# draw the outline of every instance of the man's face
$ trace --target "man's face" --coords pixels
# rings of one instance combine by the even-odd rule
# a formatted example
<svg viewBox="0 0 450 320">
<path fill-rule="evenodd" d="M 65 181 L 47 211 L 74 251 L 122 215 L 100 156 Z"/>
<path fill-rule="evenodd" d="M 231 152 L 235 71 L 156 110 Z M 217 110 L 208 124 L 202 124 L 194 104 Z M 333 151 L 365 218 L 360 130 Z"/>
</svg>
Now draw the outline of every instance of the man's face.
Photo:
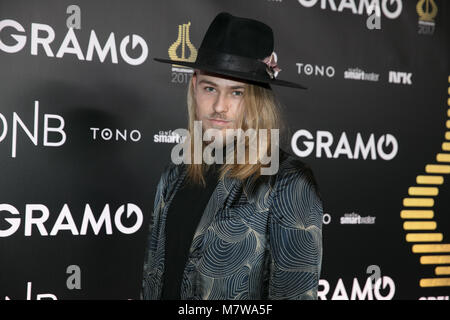
<svg viewBox="0 0 450 320">
<path fill-rule="evenodd" d="M 197 121 L 201 120 L 203 130 L 214 128 L 222 131 L 223 140 L 225 138 L 225 129 L 236 129 L 239 113 L 243 111 L 244 106 L 243 99 L 245 87 L 245 82 L 236 81 L 230 78 L 215 75 L 196 69 L 192 78 L 194 93 L 194 98 L 196 101 L 197 108 L 196 112 L 197 116 Z"/>
</svg>

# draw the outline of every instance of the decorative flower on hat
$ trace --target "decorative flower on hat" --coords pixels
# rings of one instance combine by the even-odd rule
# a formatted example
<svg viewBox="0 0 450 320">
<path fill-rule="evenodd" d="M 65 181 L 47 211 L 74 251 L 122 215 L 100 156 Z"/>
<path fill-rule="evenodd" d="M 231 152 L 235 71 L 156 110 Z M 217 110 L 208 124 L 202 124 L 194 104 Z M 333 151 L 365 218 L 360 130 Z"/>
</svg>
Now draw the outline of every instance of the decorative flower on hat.
<svg viewBox="0 0 450 320">
<path fill-rule="evenodd" d="M 279 68 L 276 61 L 275 60 L 275 52 L 272 52 L 271 55 L 263 59 L 262 62 L 266 64 L 266 71 L 269 75 L 271 79 L 274 79 L 282 69 Z"/>
</svg>

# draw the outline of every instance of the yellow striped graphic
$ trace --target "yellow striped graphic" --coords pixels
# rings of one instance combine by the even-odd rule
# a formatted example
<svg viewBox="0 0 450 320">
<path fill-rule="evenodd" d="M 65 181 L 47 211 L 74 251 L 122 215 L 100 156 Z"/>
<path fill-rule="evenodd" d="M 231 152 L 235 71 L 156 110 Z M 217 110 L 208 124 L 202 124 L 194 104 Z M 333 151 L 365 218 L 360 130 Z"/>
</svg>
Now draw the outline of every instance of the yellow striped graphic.
<svg viewBox="0 0 450 320">
<path fill-rule="evenodd" d="M 406 241 L 409 242 L 441 242 L 443 239 L 443 234 L 441 233 L 410 233 L 406 234 Z"/>
<path fill-rule="evenodd" d="M 438 275 L 450 275 L 450 267 L 448 266 L 444 266 L 446 267 L 436 267 L 435 270 L 435 274 Z"/>
<path fill-rule="evenodd" d="M 437 173 L 446 174 L 450 173 L 450 165 L 446 165 L 428 164 L 430 165 L 426 165 L 425 169 L 426 173 Z"/>
<path fill-rule="evenodd" d="M 421 221 L 404 221 L 403 225 L 403 229 L 409 231 L 420 231 L 418 232 L 407 232 L 405 236 L 406 243 L 414 243 L 411 249 L 413 253 L 450 253 L 450 244 L 442 244 L 444 236 L 443 233 L 426 231 L 437 229 L 437 223 L 427 219 L 433 219 L 435 211 L 433 208 L 429 210 L 421 209 L 420 207 L 433 207 L 435 203 L 433 198 L 426 198 L 429 197 L 438 196 L 439 190 L 438 185 L 444 184 L 444 177 L 440 174 L 450 174 L 450 162 L 450 153 L 440 151 L 436 155 L 436 163 L 430 163 L 425 165 L 425 174 L 416 176 L 416 184 L 420 186 L 410 186 L 408 189 L 408 197 L 403 198 L 403 206 L 405 207 L 400 213 L 401 219 L 424 219 Z M 420 265 L 445 265 L 435 267 L 435 276 L 450 275 L 450 254 L 438 255 L 422 255 L 420 258 Z M 450 287 L 450 278 L 438 277 L 436 278 L 425 278 L 419 280 L 419 287 Z M 445 141 L 441 143 L 442 151 L 450 151 L 450 130 L 445 130 Z M 450 121 L 448 118 L 445 122 L 446 129 L 450 129 Z M 450 119 L 450 108 L 447 108 L 446 114 Z M 450 98 L 447 98 L 447 105 L 450 106 Z M 450 85 L 447 92 L 450 96 Z M 424 242 L 434 242 L 425 245 Z M 447 81 L 450 83 L 450 74 Z M 424 185 L 436 185 L 434 186 L 422 186 Z M 415 209 L 407 207 L 416 207 Z"/>
<path fill-rule="evenodd" d="M 450 286 L 450 278 L 429 278 L 427 279 L 421 279 L 420 282 L 420 287 L 435 287 Z"/>
<path fill-rule="evenodd" d="M 450 162 L 450 154 L 444 153 L 438 153 L 436 157 L 436 160 L 439 162 Z M 450 150 L 450 143 L 447 143 L 449 149 L 446 150 Z"/>
<path fill-rule="evenodd" d="M 401 218 L 406 219 L 429 219 L 433 218 L 434 214 L 433 210 L 402 210 L 401 213 Z"/>
<path fill-rule="evenodd" d="M 403 201 L 403 205 L 409 207 L 413 206 L 416 207 L 432 207 L 434 204 L 434 200 L 431 198 L 404 198 Z"/>
<path fill-rule="evenodd" d="M 449 264 L 450 262 L 450 255 L 429 255 L 425 256 L 421 256 L 420 259 L 420 263 L 423 264 Z"/>
<path fill-rule="evenodd" d="M 408 194 L 411 196 L 437 196 L 438 194 L 438 188 L 434 187 L 410 187 L 408 190 Z"/>
<path fill-rule="evenodd" d="M 441 176 L 435 176 L 423 175 L 419 175 L 418 177 L 417 175 L 416 182 L 418 184 L 442 184 L 443 182 L 443 177 Z"/>
<path fill-rule="evenodd" d="M 403 225 L 404 230 L 435 230 L 437 226 L 435 221 L 424 222 L 406 221 Z"/>
<path fill-rule="evenodd" d="M 412 251 L 415 253 L 433 253 L 446 252 L 450 252 L 450 244 L 417 244 L 412 246 Z"/>
</svg>

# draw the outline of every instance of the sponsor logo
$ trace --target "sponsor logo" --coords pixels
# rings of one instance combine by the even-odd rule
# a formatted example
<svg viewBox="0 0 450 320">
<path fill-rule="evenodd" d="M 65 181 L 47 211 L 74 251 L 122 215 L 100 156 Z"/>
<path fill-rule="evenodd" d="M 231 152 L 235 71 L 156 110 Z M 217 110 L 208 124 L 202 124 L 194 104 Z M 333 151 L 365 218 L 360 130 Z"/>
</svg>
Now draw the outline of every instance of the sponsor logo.
<svg viewBox="0 0 450 320">
<path fill-rule="evenodd" d="M 379 74 L 373 73 L 368 73 L 358 68 L 350 68 L 346 70 L 348 71 L 344 71 L 344 79 L 362 80 L 371 81 L 378 81 L 379 79 Z"/>
<path fill-rule="evenodd" d="M 168 131 L 159 131 L 158 134 L 154 134 L 153 137 L 153 142 L 158 143 L 183 143 L 186 139 L 187 138 L 174 131 L 170 130 Z"/>
<path fill-rule="evenodd" d="M 186 138 L 185 136 L 181 136 L 180 134 L 175 132 L 175 131 L 170 130 L 168 131 L 159 131 L 158 134 L 154 134 L 153 139 L 154 143 L 182 143 L 184 142 Z"/>
<path fill-rule="evenodd" d="M 335 74 L 335 70 L 333 66 L 315 65 L 312 64 L 296 63 L 297 67 L 297 70 L 298 74 L 304 74 L 310 76 L 310 75 L 319 76 L 325 76 L 330 78 L 334 76 Z"/>
<path fill-rule="evenodd" d="M 39 293 L 41 294 L 36 294 L 36 300 L 57 300 L 57 296 L 51 293 Z M 26 300 L 32 300 L 33 296 L 32 295 L 32 283 L 31 281 L 27 281 L 26 296 Z M 12 299 L 8 296 L 5 296 L 5 300 L 10 300 Z"/>
<path fill-rule="evenodd" d="M 370 154 L 370 160 L 375 160 L 378 158 L 385 160 L 391 160 L 397 155 L 398 149 L 398 141 L 392 134 L 384 134 L 375 141 L 375 135 L 371 133 L 367 142 L 364 141 L 361 133 L 357 133 L 356 139 L 353 148 L 350 144 L 346 132 L 342 132 L 336 146 L 332 148 L 334 140 L 333 132 L 318 130 L 315 137 L 308 130 L 302 129 L 295 132 L 291 139 L 291 147 L 294 153 L 300 157 L 306 157 L 312 154 L 315 148 L 315 156 L 318 158 L 324 157 L 329 158 L 347 157 L 349 159 L 368 159 Z"/>
<path fill-rule="evenodd" d="M 417 2 L 416 9 L 417 13 L 419 17 L 418 24 L 418 34 L 429 35 L 433 35 L 435 28 L 435 23 L 434 19 L 438 12 L 438 8 L 434 0 L 421 0 Z"/>
<path fill-rule="evenodd" d="M 377 217 L 370 216 L 362 217 L 358 214 L 357 214 L 353 212 L 351 213 L 345 213 L 343 217 L 340 218 L 340 224 L 375 224 L 375 218 Z"/>
<path fill-rule="evenodd" d="M 327 213 L 323 213 L 322 222 L 325 225 L 330 224 L 331 220 L 331 215 Z"/>
<path fill-rule="evenodd" d="M 198 50 L 193 44 L 190 39 L 190 30 L 191 22 L 186 23 L 178 25 L 178 34 L 176 40 L 169 46 L 168 51 L 169 58 L 174 61 L 195 62 L 197 57 Z M 193 69 L 182 65 L 172 64 L 172 83 L 187 83 L 189 79 L 189 74 L 193 74 Z"/>
<path fill-rule="evenodd" d="M 357 0 L 298 0 L 299 4 L 308 8 L 313 7 L 320 3 L 320 9 L 325 10 L 329 10 L 337 12 L 349 12 L 354 14 L 362 15 L 365 11 L 369 16 L 375 9 L 375 11 L 379 17 L 382 11 L 384 16 L 390 19 L 395 19 L 399 17 L 402 11 L 403 6 L 401 0 Z"/>
<path fill-rule="evenodd" d="M 113 220 L 111 214 L 110 205 L 106 204 L 102 212 L 97 219 L 88 203 L 86 204 L 81 225 L 78 229 L 73 218 L 68 204 L 64 204 L 61 210 L 52 226 L 48 226 L 48 219 L 50 215 L 50 211 L 47 206 L 40 204 L 25 204 L 25 214 L 21 214 L 19 210 L 12 205 L 4 203 L 0 205 L 0 237 L 9 237 L 17 232 L 23 220 L 24 229 L 24 236 L 32 236 L 33 232 L 37 232 L 42 236 L 55 236 L 62 231 L 69 231 L 73 236 L 85 235 L 89 232 L 93 232 L 97 236 L 103 228 L 106 234 L 111 235 L 113 232 L 113 224 L 116 228 L 116 230 L 124 234 L 131 234 L 137 232 L 141 226 L 143 221 L 143 214 L 141 210 L 137 205 L 130 203 L 120 206 L 115 212 Z M 124 217 L 131 220 L 132 226 L 125 226 L 122 221 Z M 133 215 L 136 219 L 130 219 Z M 10 224 L 5 228 L 4 226 Z"/>
<path fill-rule="evenodd" d="M 43 127 L 42 145 L 48 147 L 61 147 L 65 142 L 67 137 L 64 130 L 65 122 L 62 116 L 55 114 L 44 114 L 42 127 Z M 20 126 L 25 133 L 36 147 L 39 143 L 38 139 L 39 129 L 39 101 L 35 101 L 33 129 L 31 130 L 28 128 L 17 113 L 13 111 L 12 122 L 12 130 L 11 157 L 16 158 L 17 141 L 18 127 Z M 0 143 L 5 139 L 8 133 L 8 119 L 0 112 Z M 59 122 L 59 125 L 55 127 L 50 126 L 49 120 L 53 120 L 53 123 Z M 48 138 L 50 133 L 50 135 L 53 139 Z"/>
<path fill-rule="evenodd" d="M 429 296 L 427 297 L 421 297 L 417 300 L 449 300 L 449 296 Z"/>
<path fill-rule="evenodd" d="M 403 72 L 393 71 L 389 71 L 389 83 L 400 84 L 408 85 L 412 85 L 412 83 L 411 76 L 412 78 L 412 73 Z"/>
<path fill-rule="evenodd" d="M 123 61 L 128 64 L 133 66 L 142 64 L 146 59 L 148 55 L 148 47 L 145 41 L 141 36 L 134 34 L 125 36 L 119 43 L 121 44 L 116 43 L 116 35 L 112 31 L 107 40 L 101 43 L 98 38 L 95 30 L 91 30 L 86 50 L 83 51 L 77 38 L 74 28 L 68 28 L 67 32 L 61 44 L 56 47 L 54 42 L 55 36 L 55 31 L 50 25 L 38 23 L 31 23 L 30 34 L 28 37 L 25 28 L 17 21 L 10 19 L 0 20 L 0 51 L 8 53 L 16 53 L 21 51 L 28 41 L 31 55 L 35 55 L 44 54 L 49 57 L 63 58 L 66 54 L 74 55 L 78 60 L 85 61 L 93 61 L 95 54 L 99 62 L 103 63 L 107 61 L 106 57 L 110 55 L 110 62 L 116 64 L 119 62 L 118 57 L 118 52 Z M 131 49 L 136 52 L 140 48 L 140 54 L 135 57 L 131 57 L 128 53 L 127 47 L 131 43 Z M 2 39 L 10 40 L 5 43 Z M 116 48 L 118 44 L 119 50 Z"/>
<path fill-rule="evenodd" d="M 339 278 L 334 288 L 332 286 L 326 279 L 319 279 L 318 298 L 324 300 L 330 299 L 331 300 L 390 300 L 394 298 L 396 288 L 393 279 L 388 276 L 381 276 L 373 282 L 373 277 L 368 277 L 363 285 L 359 280 L 355 277 L 350 288 L 345 286 L 342 278 Z"/>
<path fill-rule="evenodd" d="M 112 140 L 119 141 L 128 141 L 130 140 L 134 142 L 140 141 L 141 137 L 140 131 L 135 129 L 131 130 L 123 129 L 124 130 L 114 129 L 114 130 L 107 128 L 99 128 L 91 127 L 90 129 L 92 132 L 92 140 L 102 140 L 107 141 Z"/>
</svg>

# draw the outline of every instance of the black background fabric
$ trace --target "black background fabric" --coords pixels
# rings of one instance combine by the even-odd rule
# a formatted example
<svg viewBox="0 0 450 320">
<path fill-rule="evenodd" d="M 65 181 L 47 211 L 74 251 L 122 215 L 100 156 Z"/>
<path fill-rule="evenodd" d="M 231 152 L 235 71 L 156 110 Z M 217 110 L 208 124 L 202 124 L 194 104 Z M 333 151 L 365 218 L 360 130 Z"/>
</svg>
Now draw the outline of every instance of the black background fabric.
<svg viewBox="0 0 450 320">
<path fill-rule="evenodd" d="M 373 1 L 318 0 L 311 8 L 301 4 L 314 1 L 261 0 L 123 1 L 116 0 L 76 1 L 81 10 L 81 29 L 74 30 L 84 57 L 93 29 L 102 47 L 113 32 L 119 63 L 113 63 L 109 53 L 102 63 L 96 53 L 91 62 L 66 52 L 62 58 L 55 57 L 67 33 L 67 7 L 75 2 L 67 0 L 53 1 L 0 0 L 0 21 L 11 19 L 21 24 L 24 32 L 8 27 L 0 30 L 0 41 L 11 46 L 18 42 L 11 35 L 27 36 L 24 48 L 15 53 L 0 52 L 0 115 L 0 131 L 0 204 L 12 205 L 19 214 L 0 210 L 0 231 L 11 229 L 9 220 L 20 223 L 16 231 L 0 239 L 0 299 L 34 299 L 48 293 L 59 299 L 138 299 L 141 287 L 144 255 L 157 184 L 164 166 L 168 163 L 174 142 L 161 142 L 159 138 L 187 125 L 186 88 L 190 74 L 153 60 L 156 56 L 169 58 L 168 49 L 177 40 L 179 25 L 188 24 L 191 44 L 198 48 L 211 21 L 219 12 L 227 11 L 234 15 L 258 19 L 273 27 L 280 78 L 305 84 L 307 90 L 271 86 L 281 103 L 289 139 L 300 130 L 307 130 L 312 136 L 297 139 L 297 147 L 303 151 L 312 146 L 310 154 L 297 157 L 311 166 L 323 197 L 325 220 L 323 227 L 323 262 L 319 288 L 319 299 L 370 299 L 369 294 L 358 295 L 358 289 L 366 288 L 372 274 L 368 266 L 379 266 L 384 286 L 370 291 L 373 299 L 414 299 L 450 296 L 450 286 L 420 287 L 420 279 L 450 277 L 435 274 L 437 265 L 420 264 L 421 254 L 412 252 L 413 243 L 406 241 L 405 220 L 400 215 L 411 187 L 417 186 L 416 177 L 425 174 L 427 165 L 437 163 L 436 155 L 443 152 L 446 132 L 450 131 L 449 112 L 450 1 L 434 0 L 438 10 L 433 35 L 419 34 L 418 0 L 378 1 L 392 11 L 400 1 L 403 9 L 397 18 L 391 19 L 382 13 L 380 31 L 366 28 L 367 13 L 356 14 L 340 5 Z M 437 228 L 429 232 L 443 233 L 442 244 L 449 243 L 450 210 L 448 174 L 442 174 L 444 181 L 437 195 L 425 197 L 434 199 L 433 213 Z M 57 115 L 63 118 L 66 141 L 60 146 L 44 145 L 46 115 Z M 32 24 L 46 24 L 54 30 L 55 37 L 50 46 L 54 56 L 48 56 L 42 46 L 32 55 Z M 148 56 L 142 64 L 130 65 L 123 60 L 119 46 L 126 36 L 130 37 L 126 50 L 130 57 L 139 57 L 141 47 L 132 48 L 131 35 L 139 35 L 148 45 Z M 97 221 L 107 207 L 111 221 L 111 233 L 103 226 L 95 233 L 90 224 L 84 235 L 80 232 L 87 204 Z M 43 223 L 47 236 L 33 223 L 30 236 L 25 234 L 32 204 L 39 204 L 48 209 L 48 219 Z M 64 207 L 69 209 L 79 234 L 63 229 L 55 235 L 49 235 Z M 351 68 L 379 74 L 378 82 L 344 79 L 344 72 Z M 358 138 L 366 142 L 373 138 L 376 156 L 353 157 Z M 375 224 L 341 224 L 341 218 L 350 213 L 375 217 Z M 412 73 L 411 84 L 389 83 L 389 71 Z M 33 135 L 35 115 L 37 120 L 35 142 L 18 124 L 16 144 L 13 140 L 14 118 L 19 117 Z M 395 136 L 399 150 L 393 159 L 383 160 L 379 151 L 390 152 L 393 146 L 385 140 L 388 134 Z M 79 267 L 80 287 L 70 286 L 73 273 L 69 266 Z M 347 137 L 350 153 L 336 153 L 342 136 Z M 137 212 L 126 208 L 132 203 L 141 210 L 143 221 L 137 224 Z M 117 227 L 117 222 L 137 229 L 124 234 Z M 134 129 L 142 135 L 139 141 L 130 140 L 129 135 Z M 60 135 L 48 131 L 48 141 L 59 141 Z M 128 139 L 116 138 L 116 130 L 127 131 Z M 329 76 L 315 71 L 316 67 L 335 71 Z M 101 137 L 100 130 L 111 129 L 114 136 Z M 60 121 L 50 118 L 47 125 L 57 127 Z M 329 150 L 320 147 L 320 138 L 328 144 Z M 32 217 L 38 219 L 43 212 L 33 211 Z M 95 139 L 91 128 L 99 128 Z M 182 45 L 175 51 L 181 56 Z M 191 57 L 186 45 L 185 56 Z M 40 103 L 36 114 L 35 101 Z M 15 144 L 17 153 L 11 156 Z"/>
</svg>

